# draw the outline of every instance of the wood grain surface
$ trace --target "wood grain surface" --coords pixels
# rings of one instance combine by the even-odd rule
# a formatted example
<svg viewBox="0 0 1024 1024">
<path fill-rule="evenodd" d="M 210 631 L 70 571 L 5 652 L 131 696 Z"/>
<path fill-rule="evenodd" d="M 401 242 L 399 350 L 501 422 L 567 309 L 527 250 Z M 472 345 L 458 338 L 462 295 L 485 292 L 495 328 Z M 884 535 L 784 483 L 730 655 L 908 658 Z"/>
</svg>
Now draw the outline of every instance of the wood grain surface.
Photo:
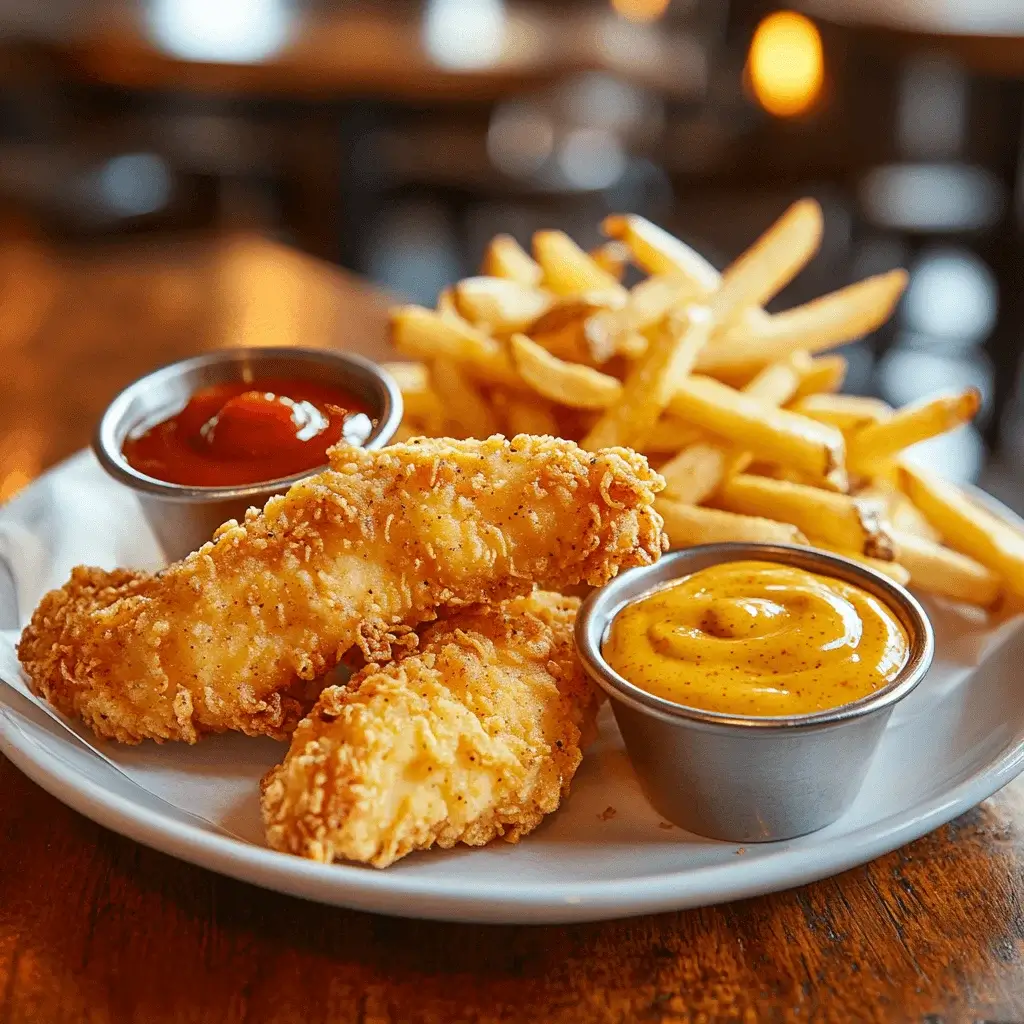
<svg viewBox="0 0 1024 1024">
<path fill-rule="evenodd" d="M 1024 1021 L 1024 782 L 1015 783 L 978 809 L 906 848 L 830 880 L 778 895 L 700 911 L 568 927 L 461 926 L 397 920 L 303 903 L 193 868 L 115 835 L 65 808 L 0 758 L 0 1024 L 51 1022 L 243 1022 L 247 1024 L 536 1022 L 893 1021 Z M 88 441 L 95 421 L 112 394 L 142 371 L 183 355 L 223 344 L 341 344 L 383 352 L 383 303 L 376 294 L 338 272 L 271 243 L 248 237 L 75 252 L 55 250 L 29 237 L 8 237 L 0 247 L 0 485 L 5 495 Z"/>
</svg>

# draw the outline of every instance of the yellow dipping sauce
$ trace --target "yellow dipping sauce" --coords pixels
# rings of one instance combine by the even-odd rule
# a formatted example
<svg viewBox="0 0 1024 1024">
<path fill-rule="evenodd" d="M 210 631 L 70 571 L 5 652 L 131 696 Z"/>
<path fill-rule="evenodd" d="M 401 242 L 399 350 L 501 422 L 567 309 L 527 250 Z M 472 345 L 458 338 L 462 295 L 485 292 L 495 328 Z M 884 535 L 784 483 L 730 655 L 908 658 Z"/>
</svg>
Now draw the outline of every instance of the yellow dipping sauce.
<svg viewBox="0 0 1024 1024">
<path fill-rule="evenodd" d="M 853 584 L 778 563 L 739 560 L 702 569 L 626 607 L 616 616 L 602 650 L 607 663 L 638 688 L 678 704 L 724 714 L 755 716 L 785 716 L 811 713 L 851 703 L 880 689 L 895 678 L 909 658 L 909 637 L 892 612 L 877 598 Z"/>
</svg>

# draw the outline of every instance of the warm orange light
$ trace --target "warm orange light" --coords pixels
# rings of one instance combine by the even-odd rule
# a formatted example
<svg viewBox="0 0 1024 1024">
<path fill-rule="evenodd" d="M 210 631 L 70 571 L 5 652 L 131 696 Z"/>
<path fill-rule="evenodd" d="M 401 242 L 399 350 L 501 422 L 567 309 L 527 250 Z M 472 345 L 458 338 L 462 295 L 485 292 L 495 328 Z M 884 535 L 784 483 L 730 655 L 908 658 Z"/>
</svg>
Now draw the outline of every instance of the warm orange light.
<svg viewBox="0 0 1024 1024">
<path fill-rule="evenodd" d="M 611 0 L 612 7 L 621 16 L 631 21 L 638 22 L 648 22 L 656 20 L 664 14 L 671 0 Z"/>
<path fill-rule="evenodd" d="M 814 23 L 804 16 L 793 11 L 779 11 L 764 18 L 756 29 L 750 48 L 747 65 L 748 81 L 759 103 L 770 113 L 779 117 L 797 116 L 810 109 L 821 93 L 824 80 L 824 58 L 821 37 Z"/>
</svg>

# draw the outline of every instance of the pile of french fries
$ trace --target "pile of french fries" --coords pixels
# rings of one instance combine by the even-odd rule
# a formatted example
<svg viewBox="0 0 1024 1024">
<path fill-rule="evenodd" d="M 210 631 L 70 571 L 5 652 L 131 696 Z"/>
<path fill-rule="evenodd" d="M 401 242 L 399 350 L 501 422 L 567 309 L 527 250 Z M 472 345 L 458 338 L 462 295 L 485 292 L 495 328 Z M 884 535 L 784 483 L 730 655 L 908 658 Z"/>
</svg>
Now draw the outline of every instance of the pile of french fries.
<svg viewBox="0 0 1024 1024">
<path fill-rule="evenodd" d="M 905 584 L 961 602 L 992 609 L 1007 595 L 1024 596 L 1024 536 L 950 484 L 904 460 L 905 448 L 968 422 L 978 411 L 979 395 L 972 389 L 895 409 L 880 400 L 839 394 L 848 364 L 841 355 L 821 353 L 869 333 L 889 318 L 907 283 L 902 269 L 874 276 L 783 312 L 769 314 L 762 307 L 806 265 L 820 245 L 823 223 L 817 202 L 798 201 L 722 274 L 683 242 L 639 216 L 610 215 L 601 226 L 611 241 L 589 254 L 561 231 L 536 232 L 531 256 L 509 236 L 496 236 L 488 246 L 481 273 L 443 290 L 434 309 L 402 305 L 391 311 L 392 343 L 410 361 L 388 364 L 405 397 L 401 437 L 547 434 L 573 439 L 589 450 L 619 445 L 645 452 L 667 481 L 657 503 L 673 547 L 728 541 L 809 544 L 862 561 Z M 621 282 L 628 263 L 647 275 L 630 289 Z"/>
</svg>

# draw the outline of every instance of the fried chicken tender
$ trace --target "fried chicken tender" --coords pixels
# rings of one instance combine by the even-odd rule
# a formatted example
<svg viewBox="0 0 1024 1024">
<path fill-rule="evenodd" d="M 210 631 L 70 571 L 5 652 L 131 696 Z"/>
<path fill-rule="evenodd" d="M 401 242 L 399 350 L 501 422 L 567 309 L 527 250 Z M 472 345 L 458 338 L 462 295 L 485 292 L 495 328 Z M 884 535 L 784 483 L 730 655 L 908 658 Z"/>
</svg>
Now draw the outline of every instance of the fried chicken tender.
<svg viewBox="0 0 1024 1024">
<path fill-rule="evenodd" d="M 345 685 L 325 689 L 311 714 L 299 724 L 284 762 L 267 774 L 262 783 L 262 808 L 268 843 L 273 848 L 325 862 L 346 858 L 384 868 L 412 851 L 463 843 L 478 847 L 498 836 L 515 843 L 558 807 L 582 758 L 581 748 L 593 737 L 598 698 L 576 658 L 571 635 L 579 599 L 541 592 L 491 606 L 466 609 L 425 629 L 419 650 L 385 666 L 369 665 Z"/>
<path fill-rule="evenodd" d="M 663 482 L 642 456 L 624 448 L 587 453 L 568 440 L 527 436 L 479 441 L 420 440 L 371 452 L 346 446 L 331 450 L 331 469 L 310 477 L 246 516 L 245 523 L 228 522 L 199 551 L 155 574 L 77 568 L 66 586 L 45 596 L 22 635 L 18 654 L 35 690 L 63 712 L 80 717 L 100 736 L 133 743 L 147 738 L 194 742 L 203 734 L 232 730 L 284 739 L 311 705 L 307 687 L 357 644 L 369 661 L 391 657 L 391 645 L 445 606 L 490 602 L 527 592 L 536 584 L 555 589 L 583 581 L 599 586 L 624 568 L 652 562 L 663 549 L 662 523 L 652 503 Z"/>
</svg>

